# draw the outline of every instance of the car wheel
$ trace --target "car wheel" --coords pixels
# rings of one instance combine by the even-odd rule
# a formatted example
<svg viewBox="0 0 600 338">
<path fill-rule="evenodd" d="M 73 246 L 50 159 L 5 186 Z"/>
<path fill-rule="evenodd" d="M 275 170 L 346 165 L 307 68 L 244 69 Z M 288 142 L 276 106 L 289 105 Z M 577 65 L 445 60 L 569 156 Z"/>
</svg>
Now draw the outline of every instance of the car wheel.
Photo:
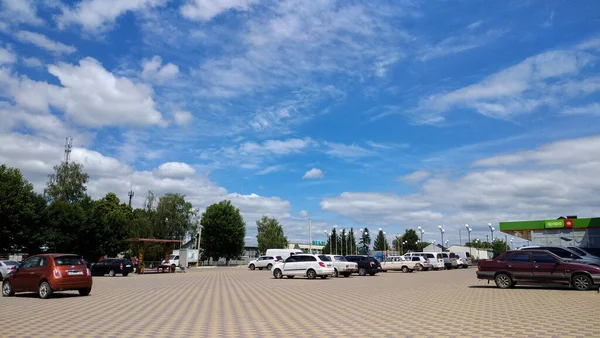
<svg viewBox="0 0 600 338">
<path fill-rule="evenodd" d="M 365 268 L 359 268 L 358 273 L 361 276 L 366 276 L 367 273 Z"/>
<path fill-rule="evenodd" d="M 121 275 L 123 275 L 123 277 L 127 277 L 129 273 L 127 272 L 125 272 Z"/>
<path fill-rule="evenodd" d="M 273 266 L 272 264 L 268 264 L 266 268 L 269 270 L 271 270 Z"/>
<path fill-rule="evenodd" d="M 171 269 L 171 273 L 175 273 L 176 267 L 175 263 L 174 265 L 173 263 L 170 267 Z"/>
<path fill-rule="evenodd" d="M 5 298 L 6 297 L 14 296 L 15 293 L 11 283 L 9 283 L 11 282 L 7 280 L 3 282 L 2 287 L 2 294 Z"/>
<path fill-rule="evenodd" d="M 585 291 L 589 290 L 592 286 L 593 284 L 591 278 L 586 275 L 583 275 L 579 274 L 581 275 L 576 275 L 572 277 L 572 284 L 574 288 L 575 289 L 581 291 Z"/>
<path fill-rule="evenodd" d="M 273 272 L 273 274 L 274 278 L 279 279 L 283 278 L 283 275 L 281 270 L 279 269 L 275 269 Z"/>
<path fill-rule="evenodd" d="M 339 273 L 337 269 L 334 269 L 334 275 L 333 273 L 334 277 L 339 277 Z"/>
<path fill-rule="evenodd" d="M 352 274 L 348 272 L 345 272 L 344 274 L 343 272 L 343 276 L 347 278 L 348 277 Z"/>
<path fill-rule="evenodd" d="M 315 279 L 317 275 L 316 274 L 315 270 L 311 269 L 309 269 L 306 274 L 308 279 Z"/>
<path fill-rule="evenodd" d="M 375 276 L 376 273 L 374 272 L 369 273 L 370 276 Z"/>
<path fill-rule="evenodd" d="M 288 279 L 292 279 L 296 276 L 290 275 L 286 276 Z"/>
<path fill-rule="evenodd" d="M 419 263 L 416 267 L 416 270 L 419 271 L 423 271 L 423 266 L 420 264 Z"/>
<path fill-rule="evenodd" d="M 495 280 L 497 287 L 504 289 L 509 288 L 513 286 L 512 278 L 508 275 L 503 273 L 499 273 L 501 274 L 496 275 Z"/>
<path fill-rule="evenodd" d="M 88 296 L 90 294 L 91 290 L 91 288 L 82 288 L 84 289 L 79 289 L 78 291 L 81 297 L 82 296 Z"/>
<path fill-rule="evenodd" d="M 324 276 L 320 276 L 322 280 L 323 279 L 327 279 L 329 277 L 326 275 L 322 275 Z"/>
<path fill-rule="evenodd" d="M 47 299 L 51 297 L 53 293 L 53 291 L 51 287 L 47 281 L 43 281 L 39 286 L 38 291 L 39 297 L 42 299 Z"/>
<path fill-rule="evenodd" d="M 382 272 L 387 272 L 387 270 L 382 270 Z"/>
<path fill-rule="evenodd" d="M 113 270 L 110 270 L 108 274 L 110 277 L 114 277 L 116 274 L 117 273 Z"/>
<path fill-rule="evenodd" d="M 409 271 L 408 267 L 404 266 L 403 266 L 401 270 L 403 273 L 408 273 Z"/>
<path fill-rule="evenodd" d="M 250 270 L 255 270 L 255 266 L 256 265 L 252 264 L 249 266 Z"/>
<path fill-rule="evenodd" d="M 257 268 L 260 270 L 263 270 L 263 268 L 261 267 Z"/>
</svg>

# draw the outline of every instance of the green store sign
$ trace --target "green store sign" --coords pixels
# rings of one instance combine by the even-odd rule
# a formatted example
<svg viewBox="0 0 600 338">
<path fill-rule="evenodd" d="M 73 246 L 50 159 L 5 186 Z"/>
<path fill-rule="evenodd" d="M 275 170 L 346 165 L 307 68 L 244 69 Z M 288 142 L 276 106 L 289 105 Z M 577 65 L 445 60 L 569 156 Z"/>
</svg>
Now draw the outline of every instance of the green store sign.
<svg viewBox="0 0 600 338">
<path fill-rule="evenodd" d="M 558 220 L 546 220 L 545 223 L 545 228 L 551 228 L 549 229 L 558 228 L 564 228 L 564 220 L 562 219 Z"/>
<path fill-rule="evenodd" d="M 325 246 L 327 242 L 325 241 L 319 241 L 313 240 L 312 243 L 312 245 L 320 245 Z"/>
</svg>

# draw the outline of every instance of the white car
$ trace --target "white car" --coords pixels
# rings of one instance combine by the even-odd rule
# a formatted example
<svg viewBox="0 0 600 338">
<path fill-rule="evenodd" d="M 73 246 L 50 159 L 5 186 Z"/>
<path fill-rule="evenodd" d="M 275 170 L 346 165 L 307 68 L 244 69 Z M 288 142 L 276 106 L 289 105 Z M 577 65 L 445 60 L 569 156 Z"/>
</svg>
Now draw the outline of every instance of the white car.
<svg viewBox="0 0 600 338">
<path fill-rule="evenodd" d="M 273 268 L 273 276 L 277 279 L 283 278 L 285 276 L 290 279 L 296 276 L 305 276 L 309 279 L 314 279 L 317 277 L 324 279 L 334 274 L 334 270 L 333 263 L 327 255 L 302 254 L 300 255 L 295 255 L 288 257 L 285 261 L 277 263 Z"/>
<path fill-rule="evenodd" d="M 19 264 L 18 262 L 9 260 L 0 260 L 0 280 L 4 279 L 10 272 L 14 271 Z"/>
<path fill-rule="evenodd" d="M 342 275 L 345 277 L 349 277 L 353 273 L 358 272 L 358 264 L 354 262 L 349 262 L 344 256 L 340 255 L 324 255 L 328 257 L 333 262 L 334 270 L 333 276 L 338 277 Z"/>
<path fill-rule="evenodd" d="M 271 270 L 273 266 L 277 263 L 281 261 L 283 261 L 280 256 L 261 256 L 254 260 L 249 262 L 248 267 L 250 270 L 254 270 L 257 268 L 262 271 L 265 267 L 269 270 Z"/>
<path fill-rule="evenodd" d="M 405 273 L 412 272 L 419 268 L 420 261 L 413 261 L 411 256 L 407 258 L 403 256 L 388 256 L 385 261 L 381 263 L 383 272 L 387 272 L 388 270 L 393 271 L 401 271 Z"/>
</svg>

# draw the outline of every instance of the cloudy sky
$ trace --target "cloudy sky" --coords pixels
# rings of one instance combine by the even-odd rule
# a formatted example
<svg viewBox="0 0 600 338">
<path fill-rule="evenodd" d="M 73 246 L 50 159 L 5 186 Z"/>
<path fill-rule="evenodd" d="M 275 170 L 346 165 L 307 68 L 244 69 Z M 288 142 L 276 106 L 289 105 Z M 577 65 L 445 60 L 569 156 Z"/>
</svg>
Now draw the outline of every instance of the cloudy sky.
<svg viewBox="0 0 600 338">
<path fill-rule="evenodd" d="M 128 0 L 34 0 L 0 0 L 0 162 L 19 168 L 40 192 L 53 166 L 62 160 L 65 136 L 73 136 L 72 160 L 82 162 L 90 176 L 89 193 L 97 198 L 112 190 L 125 201 L 132 180 L 135 206 L 140 206 L 148 189 L 157 193 L 180 192 L 199 209 L 228 198 L 242 211 L 248 227 L 248 243 L 255 242 L 255 220 L 263 215 L 278 217 L 291 241 L 308 241 L 307 215 L 313 219 L 313 240 L 325 240 L 324 231 L 332 226 L 382 228 L 390 235 L 422 225 L 425 241 L 440 240 L 438 225 L 446 226 L 445 238 L 456 244 L 466 222 L 473 227 L 472 237 L 486 238 L 488 221 L 497 226 L 498 221 L 555 218 L 562 215 L 596 216 L 600 215 L 600 102 L 600 1 L 412 1 Z"/>
</svg>

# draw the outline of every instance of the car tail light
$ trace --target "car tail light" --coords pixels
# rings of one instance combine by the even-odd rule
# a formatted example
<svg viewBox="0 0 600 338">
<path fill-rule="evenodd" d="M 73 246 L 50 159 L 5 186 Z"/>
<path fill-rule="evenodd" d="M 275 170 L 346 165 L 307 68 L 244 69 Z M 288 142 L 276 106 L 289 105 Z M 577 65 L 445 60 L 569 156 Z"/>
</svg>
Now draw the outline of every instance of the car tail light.
<svg viewBox="0 0 600 338">
<path fill-rule="evenodd" d="M 123 270 L 123 265 L 121 262 L 120 266 L 120 270 Z"/>
<path fill-rule="evenodd" d="M 13 266 L 9 266 L 8 265 L 7 270 L 13 270 L 16 268 Z"/>
<path fill-rule="evenodd" d="M 86 268 L 87 275 L 90 276 L 91 274 L 91 272 L 89 268 Z"/>
<path fill-rule="evenodd" d="M 62 274 L 61 273 L 58 269 L 54 269 L 54 276 L 57 277 L 62 277 Z"/>
<path fill-rule="evenodd" d="M 323 262 L 319 262 L 319 264 L 321 267 L 325 267 L 325 263 Z"/>
</svg>

